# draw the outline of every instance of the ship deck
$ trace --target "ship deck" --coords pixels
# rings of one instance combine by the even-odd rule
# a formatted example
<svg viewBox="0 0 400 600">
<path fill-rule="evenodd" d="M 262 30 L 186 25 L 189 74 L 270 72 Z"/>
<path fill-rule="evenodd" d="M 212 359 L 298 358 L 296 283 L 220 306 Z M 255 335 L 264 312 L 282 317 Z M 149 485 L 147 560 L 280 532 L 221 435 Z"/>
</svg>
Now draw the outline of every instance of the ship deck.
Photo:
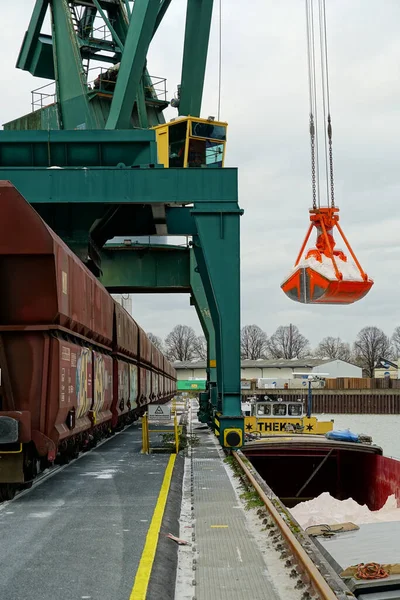
<svg viewBox="0 0 400 600">
<path fill-rule="evenodd" d="M 344 441 L 330 440 L 322 435 L 303 434 L 283 435 L 274 434 L 276 435 L 266 435 L 256 440 L 245 442 L 244 451 L 248 456 L 259 455 L 265 453 L 275 453 L 278 449 L 285 453 L 297 452 L 300 448 L 304 450 L 306 449 L 319 451 L 342 450 L 382 455 L 382 448 L 374 444 L 348 442 Z"/>
<path fill-rule="evenodd" d="M 370 523 L 360 525 L 358 530 L 340 533 L 330 538 L 314 538 L 314 542 L 337 573 L 341 573 L 351 566 L 361 563 L 374 562 L 380 564 L 400 564 L 400 521 Z M 400 575 L 393 575 L 381 580 L 360 581 L 352 577 L 346 580 L 351 591 L 357 591 L 357 597 L 367 600 L 385 599 L 397 600 L 400 596 Z"/>
</svg>

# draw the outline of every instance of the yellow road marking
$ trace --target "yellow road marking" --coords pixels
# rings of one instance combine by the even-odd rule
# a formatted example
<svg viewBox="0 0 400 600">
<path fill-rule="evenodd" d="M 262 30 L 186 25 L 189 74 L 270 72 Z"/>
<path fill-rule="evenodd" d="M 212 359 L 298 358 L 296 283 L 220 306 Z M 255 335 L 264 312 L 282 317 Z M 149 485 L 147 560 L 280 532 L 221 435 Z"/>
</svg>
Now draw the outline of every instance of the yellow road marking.
<svg viewBox="0 0 400 600">
<path fill-rule="evenodd" d="M 170 486 L 176 455 L 174 454 L 170 456 L 153 515 L 147 535 L 145 544 L 140 561 L 131 593 L 130 600 L 145 600 L 149 581 L 155 556 L 158 540 L 158 536 L 161 525 Z"/>
<path fill-rule="evenodd" d="M 211 525 L 210 528 L 228 528 L 228 525 Z"/>
</svg>

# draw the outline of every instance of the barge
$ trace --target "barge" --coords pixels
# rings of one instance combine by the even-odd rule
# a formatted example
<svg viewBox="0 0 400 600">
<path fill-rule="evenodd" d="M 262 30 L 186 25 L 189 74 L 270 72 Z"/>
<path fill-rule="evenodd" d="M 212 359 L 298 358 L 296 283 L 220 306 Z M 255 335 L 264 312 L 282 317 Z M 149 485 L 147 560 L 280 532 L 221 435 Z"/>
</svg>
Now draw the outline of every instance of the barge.
<svg viewBox="0 0 400 600">
<path fill-rule="evenodd" d="M 374 444 L 369 436 L 333 431 L 333 421 L 321 423 L 315 417 L 307 416 L 302 402 L 298 402 L 298 416 L 293 415 L 295 403 L 265 398 L 261 401 L 244 405 L 246 441 L 242 451 L 282 505 L 289 511 L 299 503 L 313 499 L 326 492 L 338 500 L 352 499 L 361 505 L 365 505 L 372 511 L 380 510 L 392 494 L 400 508 L 400 461 L 383 455 L 382 448 Z M 328 532 L 310 538 L 324 558 L 348 586 L 350 597 L 354 596 L 361 600 L 400 600 L 400 520 L 389 523 L 382 522 L 363 524 L 350 528 L 330 527 L 328 517 L 325 524 Z M 361 575 L 357 575 L 357 567 L 364 564 Z M 306 425 L 312 423 L 315 430 L 309 431 Z M 368 563 L 377 563 L 373 566 L 364 567 Z"/>
</svg>

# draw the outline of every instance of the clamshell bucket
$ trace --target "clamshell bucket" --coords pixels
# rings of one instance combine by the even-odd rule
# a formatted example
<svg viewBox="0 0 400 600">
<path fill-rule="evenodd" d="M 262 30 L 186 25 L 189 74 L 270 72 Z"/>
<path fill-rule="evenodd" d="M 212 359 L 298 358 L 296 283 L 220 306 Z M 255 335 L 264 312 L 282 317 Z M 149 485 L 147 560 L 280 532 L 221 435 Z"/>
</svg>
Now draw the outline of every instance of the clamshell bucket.
<svg viewBox="0 0 400 600">
<path fill-rule="evenodd" d="M 369 291 L 374 282 L 365 274 L 338 223 L 338 208 L 319 208 L 310 211 L 311 224 L 292 272 L 280 287 L 289 298 L 300 303 L 311 304 L 351 304 L 363 298 Z M 333 236 L 333 227 L 337 228 L 348 250 L 352 260 L 349 260 L 345 253 L 339 250 L 335 250 L 335 242 Z M 318 232 L 316 247 L 309 250 L 303 259 L 304 251 L 314 225 Z"/>
<path fill-rule="evenodd" d="M 350 304 L 359 300 L 365 296 L 373 285 L 373 281 L 351 281 L 331 279 L 327 278 L 311 268 L 299 267 L 281 286 L 286 295 L 291 299 L 300 303 L 313 304 Z"/>
</svg>

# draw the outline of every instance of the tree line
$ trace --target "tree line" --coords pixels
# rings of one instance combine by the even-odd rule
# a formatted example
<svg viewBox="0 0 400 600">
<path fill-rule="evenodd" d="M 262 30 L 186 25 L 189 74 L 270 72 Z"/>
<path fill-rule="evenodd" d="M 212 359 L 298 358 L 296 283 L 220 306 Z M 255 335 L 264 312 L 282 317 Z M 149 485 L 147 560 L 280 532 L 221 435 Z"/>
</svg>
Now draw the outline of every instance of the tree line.
<svg viewBox="0 0 400 600">
<path fill-rule="evenodd" d="M 396 327 L 391 337 L 387 336 L 382 329 L 372 326 L 363 327 L 359 332 L 354 343 L 350 344 L 338 337 L 328 336 L 322 339 L 316 348 L 312 348 L 308 340 L 299 330 L 297 326 L 290 324 L 286 326 L 279 326 L 270 337 L 257 325 L 245 325 L 241 331 L 241 358 L 253 360 L 264 359 L 296 359 L 308 357 L 338 359 L 356 364 L 363 368 L 367 376 L 372 377 L 374 368 L 380 358 L 397 360 L 400 355 L 400 326 Z M 172 361 L 182 361 L 205 360 L 207 356 L 206 340 L 204 336 L 196 336 L 194 328 L 184 325 L 176 325 L 164 340 L 152 333 L 148 333 L 149 339 Z"/>
</svg>

